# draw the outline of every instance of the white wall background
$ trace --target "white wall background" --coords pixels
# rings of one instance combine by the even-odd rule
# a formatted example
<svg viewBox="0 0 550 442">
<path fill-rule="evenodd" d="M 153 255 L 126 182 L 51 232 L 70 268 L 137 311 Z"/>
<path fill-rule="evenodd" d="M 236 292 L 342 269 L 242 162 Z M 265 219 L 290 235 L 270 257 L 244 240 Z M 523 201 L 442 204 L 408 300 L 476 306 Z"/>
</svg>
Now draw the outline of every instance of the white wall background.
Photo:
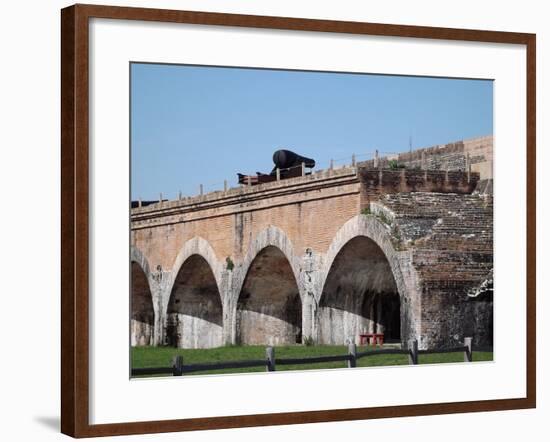
<svg viewBox="0 0 550 442">
<path fill-rule="evenodd" d="M 54 0 L 44 1 L 29 0 L 3 4 L 0 20 L 0 50 L 2 65 L 0 72 L 0 147 L 2 154 L 0 165 L 0 231 L 3 237 L 0 246 L 1 289 L 0 406 L 0 434 L 4 440 L 57 440 L 64 437 L 59 432 L 59 297 L 59 157 L 60 9 L 71 3 Z M 548 145 L 550 130 L 543 124 L 550 119 L 550 91 L 544 78 L 550 78 L 550 36 L 544 2 L 532 0 L 517 2 L 467 0 L 457 3 L 430 1 L 395 1 L 391 2 L 270 0 L 253 2 L 242 0 L 109 1 L 92 3 L 317 18 L 527 32 L 537 32 L 538 43 L 538 205 L 539 242 L 538 313 L 538 408 L 534 410 L 439 416 L 201 432 L 132 437 L 133 440 L 166 440 L 212 441 L 216 440 L 265 441 L 294 440 L 298 438 L 361 438 L 395 440 L 401 439 L 430 441 L 434 440 L 459 441 L 484 438 L 501 441 L 542 440 L 550 410 L 550 384 L 544 373 L 550 370 L 550 351 L 544 345 L 550 337 L 550 324 L 544 321 L 543 312 L 549 311 L 549 301 L 543 296 L 550 288 L 550 278 L 545 274 L 544 246 L 550 246 L 547 232 L 543 228 L 550 216 L 545 190 L 550 188 L 550 178 L 540 166 L 549 163 L 550 153 L 542 147 Z"/>
</svg>

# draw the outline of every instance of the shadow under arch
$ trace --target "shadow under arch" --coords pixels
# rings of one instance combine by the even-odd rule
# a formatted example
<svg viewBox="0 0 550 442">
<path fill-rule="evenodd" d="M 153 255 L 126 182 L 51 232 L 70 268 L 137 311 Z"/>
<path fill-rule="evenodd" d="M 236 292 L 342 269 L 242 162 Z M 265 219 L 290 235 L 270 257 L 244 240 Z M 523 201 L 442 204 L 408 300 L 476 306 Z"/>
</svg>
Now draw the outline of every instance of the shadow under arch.
<svg viewBox="0 0 550 442">
<path fill-rule="evenodd" d="M 147 260 L 140 250 L 132 246 L 130 254 L 131 260 L 130 306 L 131 310 L 130 333 L 131 346 L 148 346 L 154 344 L 155 312 L 150 284 L 150 268 Z"/>
<path fill-rule="evenodd" d="M 385 340 L 401 342 L 405 339 L 402 331 L 407 329 L 407 314 L 402 307 L 404 291 L 402 274 L 397 254 L 392 245 L 385 227 L 381 222 L 373 217 L 361 215 L 350 219 L 336 235 L 327 253 L 324 270 L 323 287 L 318 304 L 318 342 L 324 344 L 343 344 L 349 341 L 356 341 L 359 334 L 368 333 L 384 333 Z"/>
<path fill-rule="evenodd" d="M 180 250 L 176 258 L 172 267 L 172 277 L 168 287 L 168 293 L 171 293 L 177 274 L 186 260 L 193 255 L 199 255 L 207 262 L 211 269 L 217 285 L 218 290 L 220 290 L 221 284 L 221 271 L 222 269 L 218 261 L 214 250 L 208 241 L 201 237 L 196 236 L 186 242 Z"/>
<path fill-rule="evenodd" d="M 209 348 L 221 346 L 223 342 L 223 316 L 222 299 L 219 288 L 220 273 L 216 257 L 213 250 L 206 240 L 196 237 L 186 243 L 176 258 L 174 267 L 177 271 L 170 282 L 169 297 L 167 304 L 166 327 L 166 336 L 167 344 L 179 348 Z"/>
<path fill-rule="evenodd" d="M 259 233 L 251 244 L 242 266 L 239 280 L 236 285 L 238 296 L 235 308 L 235 342 L 239 344 L 277 345 L 301 343 L 302 338 L 302 301 L 298 283 L 299 265 L 294 254 L 292 244 L 284 232 L 276 227 L 271 226 Z"/>
<path fill-rule="evenodd" d="M 259 252 L 250 265 L 237 301 L 237 317 L 236 326 L 237 344 L 279 345 L 301 343 L 302 335 L 302 305 L 298 287 L 293 271 L 285 255 L 276 246 L 267 246 Z"/>
<path fill-rule="evenodd" d="M 292 243 L 284 231 L 277 227 L 271 225 L 258 233 L 255 238 L 250 244 L 241 266 L 241 272 L 236 277 L 233 285 L 239 294 L 241 290 L 251 265 L 261 251 L 269 246 L 276 247 L 286 258 L 290 266 L 296 281 L 298 281 L 298 276 L 300 273 L 300 266 L 299 261 L 295 255 Z"/>
</svg>

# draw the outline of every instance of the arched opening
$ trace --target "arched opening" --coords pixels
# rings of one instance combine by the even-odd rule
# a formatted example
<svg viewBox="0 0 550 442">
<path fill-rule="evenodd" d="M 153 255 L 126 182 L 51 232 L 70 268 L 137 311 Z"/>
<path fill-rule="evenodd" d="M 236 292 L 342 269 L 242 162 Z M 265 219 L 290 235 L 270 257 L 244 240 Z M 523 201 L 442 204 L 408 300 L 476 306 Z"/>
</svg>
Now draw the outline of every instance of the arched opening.
<svg viewBox="0 0 550 442">
<path fill-rule="evenodd" d="M 333 262 L 324 285 L 319 308 L 319 342 L 323 344 L 343 344 L 350 341 L 357 342 L 358 335 L 366 333 L 383 333 L 385 341 L 401 342 L 401 309 L 399 293 L 389 262 L 380 247 L 372 240 L 364 236 L 358 236 L 347 242 L 337 255 Z"/>
<path fill-rule="evenodd" d="M 154 329 L 154 317 L 155 317 L 151 293 L 148 280 L 146 274 L 138 263 L 132 261 L 131 266 L 131 346 L 142 346 L 153 345 Z"/>
<path fill-rule="evenodd" d="M 183 264 L 179 270 L 172 289 L 167 312 L 166 340 L 169 345 L 181 348 L 209 348 L 222 346 L 222 305 L 215 277 L 208 262 L 201 255 L 192 255 Z"/>
<path fill-rule="evenodd" d="M 474 296 L 468 297 L 465 310 L 464 331 L 465 336 L 472 336 L 474 339 L 473 345 L 481 347 L 493 347 L 493 283 L 491 282 L 489 286 L 480 291 Z"/>
<path fill-rule="evenodd" d="M 302 337 L 302 309 L 299 291 L 293 271 L 286 257 L 277 247 L 267 246 L 255 257 L 250 266 L 238 299 L 236 331 L 237 342 L 241 344 L 278 345 L 301 343 Z"/>
</svg>

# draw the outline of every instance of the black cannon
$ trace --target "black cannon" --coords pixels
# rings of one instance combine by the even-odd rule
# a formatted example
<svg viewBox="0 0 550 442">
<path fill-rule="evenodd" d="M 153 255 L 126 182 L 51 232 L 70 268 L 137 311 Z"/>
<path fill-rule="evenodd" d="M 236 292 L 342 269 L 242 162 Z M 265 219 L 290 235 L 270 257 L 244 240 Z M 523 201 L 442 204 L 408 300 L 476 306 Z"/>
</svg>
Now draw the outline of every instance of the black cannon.
<svg viewBox="0 0 550 442">
<path fill-rule="evenodd" d="M 257 172 L 256 175 L 247 175 L 238 173 L 238 182 L 241 184 L 247 184 L 254 185 L 267 182 L 275 181 L 277 178 L 277 169 L 279 169 L 279 175 L 280 179 L 298 177 L 302 175 L 302 164 L 309 169 L 315 167 L 315 160 L 310 158 L 304 157 L 294 152 L 285 149 L 281 149 L 274 152 L 273 157 L 274 167 L 272 171 L 268 174 Z M 305 173 L 310 174 L 311 172 Z"/>
<path fill-rule="evenodd" d="M 297 167 L 301 167 L 303 162 L 307 168 L 311 168 L 315 167 L 315 160 L 313 159 L 301 156 L 289 150 L 281 149 L 274 152 L 273 157 L 273 161 L 275 165 L 274 171 L 276 168 L 283 169 Z"/>
</svg>

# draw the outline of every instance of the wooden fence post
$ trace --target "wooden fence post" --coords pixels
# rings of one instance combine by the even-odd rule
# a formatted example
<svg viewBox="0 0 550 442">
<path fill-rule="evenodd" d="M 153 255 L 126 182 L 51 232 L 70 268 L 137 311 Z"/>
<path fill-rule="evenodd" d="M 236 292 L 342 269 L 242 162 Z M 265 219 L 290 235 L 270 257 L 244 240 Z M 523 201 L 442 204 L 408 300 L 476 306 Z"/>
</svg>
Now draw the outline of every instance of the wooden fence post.
<svg viewBox="0 0 550 442">
<path fill-rule="evenodd" d="M 409 341 L 409 364 L 413 365 L 417 365 L 418 363 L 418 341 L 415 339 Z"/>
<path fill-rule="evenodd" d="M 267 367 L 267 371 L 274 371 L 276 370 L 275 361 L 275 351 L 273 347 L 269 346 L 270 347 L 266 347 Z"/>
<path fill-rule="evenodd" d="M 465 337 L 464 340 L 464 345 L 466 348 L 464 351 L 464 362 L 472 362 L 472 338 L 470 337 Z"/>
<path fill-rule="evenodd" d="M 356 366 L 356 360 L 357 360 L 356 356 L 357 352 L 356 345 L 355 343 L 352 343 L 348 344 L 348 353 L 350 357 L 348 361 L 348 368 L 355 368 Z"/>
<path fill-rule="evenodd" d="M 183 372 L 183 355 L 179 355 L 174 357 L 172 363 L 173 371 L 173 375 L 176 376 L 182 376 Z"/>
</svg>

